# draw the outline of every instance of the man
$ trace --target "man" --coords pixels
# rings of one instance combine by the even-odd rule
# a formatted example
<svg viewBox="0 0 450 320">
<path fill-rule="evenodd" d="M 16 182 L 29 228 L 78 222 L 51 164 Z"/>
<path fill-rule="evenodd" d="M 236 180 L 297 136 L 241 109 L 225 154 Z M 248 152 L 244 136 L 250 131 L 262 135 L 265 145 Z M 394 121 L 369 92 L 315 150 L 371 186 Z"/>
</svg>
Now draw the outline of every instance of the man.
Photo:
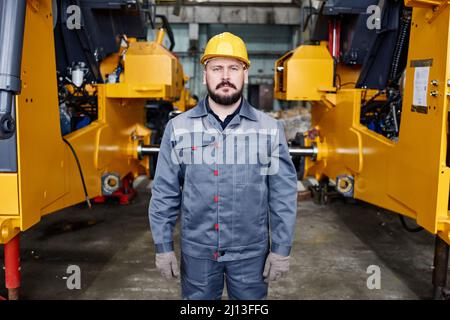
<svg viewBox="0 0 450 320">
<path fill-rule="evenodd" d="M 225 280 L 229 299 L 266 299 L 269 281 L 275 281 L 289 270 L 289 256 L 294 234 L 297 206 L 297 187 L 296 172 L 290 157 L 282 126 L 274 119 L 252 107 L 242 96 L 244 85 L 248 80 L 248 70 L 250 63 L 244 41 L 233 34 L 225 32 L 210 39 L 201 60 L 204 67 L 204 82 L 207 86 L 208 96 L 198 103 L 196 107 L 170 120 L 166 127 L 160 148 L 149 211 L 150 224 L 156 248 L 156 267 L 168 279 L 179 276 L 178 262 L 174 253 L 173 233 L 177 217 L 181 217 L 181 291 L 183 299 L 221 299 Z"/>
</svg>

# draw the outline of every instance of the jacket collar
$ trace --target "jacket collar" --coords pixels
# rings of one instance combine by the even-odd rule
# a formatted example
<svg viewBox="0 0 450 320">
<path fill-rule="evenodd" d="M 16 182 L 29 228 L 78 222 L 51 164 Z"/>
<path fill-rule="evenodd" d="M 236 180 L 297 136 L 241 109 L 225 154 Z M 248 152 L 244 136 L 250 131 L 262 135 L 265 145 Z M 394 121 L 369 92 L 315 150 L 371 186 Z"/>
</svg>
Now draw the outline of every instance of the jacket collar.
<svg viewBox="0 0 450 320">
<path fill-rule="evenodd" d="M 244 97 L 243 98 L 243 99 L 239 115 L 254 121 L 257 121 L 257 117 L 252 107 Z M 208 113 L 206 107 L 206 102 L 205 102 L 208 97 L 206 97 L 199 102 L 196 107 L 193 108 L 189 115 L 190 118 L 201 117 L 206 116 Z"/>
</svg>

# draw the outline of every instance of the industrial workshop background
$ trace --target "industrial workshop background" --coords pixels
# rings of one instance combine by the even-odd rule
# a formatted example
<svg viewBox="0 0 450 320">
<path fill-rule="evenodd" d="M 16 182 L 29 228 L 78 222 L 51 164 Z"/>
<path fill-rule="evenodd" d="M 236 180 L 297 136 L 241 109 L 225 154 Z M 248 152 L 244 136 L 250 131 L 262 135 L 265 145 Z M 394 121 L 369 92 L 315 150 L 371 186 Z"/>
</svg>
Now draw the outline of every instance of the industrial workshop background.
<svg viewBox="0 0 450 320">
<path fill-rule="evenodd" d="M 43 299 L 178 299 L 178 286 L 159 280 L 152 258 L 155 254 L 148 224 L 148 206 L 161 138 L 168 120 L 195 107 L 208 93 L 203 81 L 204 68 L 199 62 L 208 41 L 219 33 L 230 32 L 244 39 L 251 64 L 243 95 L 251 105 L 282 122 L 298 179 L 298 217 L 289 278 L 271 287 L 269 299 L 449 299 L 447 284 L 450 233 L 449 198 L 450 170 L 448 99 L 450 95 L 450 1 L 444 0 L 204 0 L 151 1 L 147 0 L 0 0 L 0 238 L 2 263 L 0 297 Z M 66 287 L 68 274 L 78 268 L 83 273 L 83 286 Z M 369 287 L 370 270 L 382 270 L 382 286 Z"/>
</svg>

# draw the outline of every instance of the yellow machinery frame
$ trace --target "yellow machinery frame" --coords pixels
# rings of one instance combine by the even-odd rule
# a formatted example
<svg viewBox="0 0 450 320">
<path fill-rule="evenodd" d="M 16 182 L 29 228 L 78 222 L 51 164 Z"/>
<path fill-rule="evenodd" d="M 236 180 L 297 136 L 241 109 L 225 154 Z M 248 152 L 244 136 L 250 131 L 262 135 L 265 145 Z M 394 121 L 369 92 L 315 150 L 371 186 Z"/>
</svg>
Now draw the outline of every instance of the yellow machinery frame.
<svg viewBox="0 0 450 320">
<path fill-rule="evenodd" d="M 7 243 L 21 231 L 25 231 L 39 221 L 45 215 L 85 200 L 81 179 L 75 159 L 67 145 L 62 140 L 60 126 L 53 31 L 52 0 L 28 0 L 26 14 L 21 74 L 22 86 L 21 94 L 16 97 L 17 149 L 18 173 L 0 173 L 0 183 L 2 190 L 0 194 L 0 243 Z M 148 161 L 139 160 L 137 152 L 139 143 L 149 144 L 151 131 L 145 127 L 145 102 L 150 99 L 177 102 L 184 108 L 189 107 L 189 95 L 184 86 L 187 79 L 177 58 L 161 45 L 163 35 L 160 33 L 157 42 L 137 42 L 131 43 L 126 56 L 124 79 L 120 83 L 98 84 L 98 119 L 87 126 L 63 137 L 73 146 L 79 159 L 86 183 L 87 192 L 90 198 L 102 195 L 101 177 L 106 173 L 114 173 L 122 177 L 131 172 L 134 176 L 148 172 Z"/>
<path fill-rule="evenodd" d="M 324 57 L 324 46 L 302 46 L 290 54 L 279 59 L 275 67 L 282 71 L 275 78 L 275 96 L 280 99 L 291 100 L 309 100 L 312 104 L 312 126 L 318 134 L 306 138 L 306 145 L 316 145 L 318 152 L 316 159 L 306 159 L 306 175 L 314 176 L 318 179 L 325 176 L 336 181 L 340 177 L 349 177 L 354 180 L 353 191 L 354 197 L 415 219 L 418 224 L 450 244 L 449 186 L 450 182 L 449 169 L 447 164 L 448 98 L 450 94 L 450 30 L 450 8 L 447 1 L 405 1 L 406 5 L 415 6 L 413 11 L 406 79 L 403 95 L 402 118 L 398 141 L 393 141 L 368 129 L 360 123 L 360 110 L 363 97 L 372 97 L 374 90 L 330 88 L 333 73 L 332 58 L 330 54 Z M 429 74 L 427 108 L 419 110 L 413 105 L 415 68 L 423 61 L 431 62 Z M 288 79 L 299 75 L 309 83 L 299 83 L 295 86 L 288 87 Z M 306 55 L 302 53 L 302 47 L 309 47 Z M 295 61 L 296 56 L 301 62 Z"/>
</svg>

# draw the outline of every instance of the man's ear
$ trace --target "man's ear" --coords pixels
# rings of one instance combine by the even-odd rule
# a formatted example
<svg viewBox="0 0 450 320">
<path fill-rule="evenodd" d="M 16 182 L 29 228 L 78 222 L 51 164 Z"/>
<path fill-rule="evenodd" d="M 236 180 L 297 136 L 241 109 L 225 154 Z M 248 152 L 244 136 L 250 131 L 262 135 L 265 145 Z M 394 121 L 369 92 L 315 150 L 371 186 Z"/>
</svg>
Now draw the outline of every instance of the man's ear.
<svg viewBox="0 0 450 320">
<path fill-rule="evenodd" d="M 244 71 L 244 83 L 247 84 L 248 84 L 248 71 L 247 67 Z"/>
<path fill-rule="evenodd" d="M 203 70 L 203 85 L 206 85 L 206 70 Z"/>
</svg>

